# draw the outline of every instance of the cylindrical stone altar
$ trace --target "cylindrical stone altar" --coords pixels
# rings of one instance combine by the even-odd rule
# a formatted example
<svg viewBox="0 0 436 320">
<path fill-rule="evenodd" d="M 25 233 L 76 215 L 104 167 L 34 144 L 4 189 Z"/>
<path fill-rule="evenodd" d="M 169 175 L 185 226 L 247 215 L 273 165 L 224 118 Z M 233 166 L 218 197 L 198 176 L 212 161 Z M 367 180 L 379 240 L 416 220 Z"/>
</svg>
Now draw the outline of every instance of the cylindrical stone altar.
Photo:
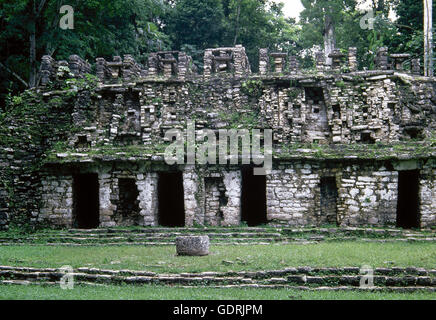
<svg viewBox="0 0 436 320">
<path fill-rule="evenodd" d="M 194 256 L 204 256 L 209 254 L 209 247 L 210 241 L 208 235 L 204 236 L 182 236 L 176 238 L 176 247 L 177 255 Z"/>
</svg>

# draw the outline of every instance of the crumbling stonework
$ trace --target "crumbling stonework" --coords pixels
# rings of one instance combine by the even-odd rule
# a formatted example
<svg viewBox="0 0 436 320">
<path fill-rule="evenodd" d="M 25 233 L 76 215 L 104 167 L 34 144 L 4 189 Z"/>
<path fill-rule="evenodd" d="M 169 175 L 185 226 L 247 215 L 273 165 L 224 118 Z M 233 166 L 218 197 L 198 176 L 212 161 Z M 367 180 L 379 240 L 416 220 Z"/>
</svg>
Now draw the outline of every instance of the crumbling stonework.
<svg viewBox="0 0 436 320">
<path fill-rule="evenodd" d="M 340 182 L 339 194 L 338 219 L 340 224 L 357 226 L 361 224 L 378 225 L 395 225 L 396 217 L 396 196 L 398 177 L 398 172 L 394 171 L 390 171 L 383 167 L 377 168 L 356 165 L 344 168 Z"/>
<path fill-rule="evenodd" d="M 267 219 L 291 225 L 307 225 L 316 224 L 316 213 L 319 206 L 315 199 L 315 195 L 319 186 L 319 174 L 313 171 L 310 165 L 295 164 L 289 163 L 283 163 L 267 177 Z"/>
<path fill-rule="evenodd" d="M 72 176 L 47 176 L 42 182 L 41 195 L 42 203 L 39 215 L 39 218 L 45 220 L 49 220 L 52 224 L 60 226 L 67 224 L 68 225 L 73 225 L 73 180 Z"/>
<path fill-rule="evenodd" d="M 433 226 L 436 220 L 436 186 L 434 178 L 436 174 L 436 170 L 428 168 L 421 171 L 420 188 L 420 192 L 419 196 L 420 202 L 420 212 L 421 216 L 420 218 L 421 226 Z"/>
<path fill-rule="evenodd" d="M 376 64 L 379 70 L 359 71 L 355 47 L 346 56 L 338 51 L 332 52 L 333 65 L 326 67 L 324 53 L 316 54 L 317 73 L 299 70 L 297 58 L 260 48 L 259 74 L 252 73 L 244 47 L 207 49 L 204 56 L 204 73 L 199 75 L 189 56 L 176 50 L 150 54 L 147 67 L 136 63 L 131 56 L 114 57 L 112 63 L 100 58 L 96 62 L 96 81 L 92 85 L 64 90 L 53 90 L 69 76 L 90 82 L 90 64 L 73 55 L 68 62 L 56 61 L 47 55 L 42 60 L 41 85 L 31 98 L 33 103 L 51 108 L 29 117 L 29 122 L 18 123 L 12 118 L 4 123 L 2 134 L 5 138 L 0 150 L 0 175 L 5 183 L 0 189 L 0 227 L 5 226 L 17 212 L 29 212 L 31 223 L 42 222 L 65 227 L 77 227 L 74 176 L 86 173 L 97 174 L 98 227 L 129 225 L 157 226 L 159 222 L 159 199 L 171 200 L 171 194 L 159 196 L 159 173 L 177 170 L 182 174 L 184 225 L 233 226 L 241 223 L 242 192 L 241 163 L 223 166 L 192 164 L 169 166 L 163 160 L 163 149 L 169 142 L 164 137 L 168 129 L 186 129 L 188 119 L 194 121 L 197 132 L 207 129 L 273 129 L 274 168 L 266 174 L 266 219 L 268 223 L 293 226 L 335 224 L 344 225 L 396 225 L 400 171 L 415 170 L 419 173 L 419 191 L 417 195 L 420 227 L 436 226 L 435 154 L 436 98 L 434 79 L 418 76 L 418 63 L 413 63 L 410 73 L 402 67 L 406 55 L 391 55 L 383 48 L 378 52 Z M 38 141 L 24 142 L 11 139 L 18 128 L 32 128 L 31 136 L 23 130 L 20 137 L 37 137 Z M 26 198 L 22 205 L 12 199 Z M 42 132 L 43 125 L 53 127 Z"/>
<path fill-rule="evenodd" d="M 139 192 L 139 206 L 141 210 L 140 214 L 144 217 L 143 224 L 144 226 L 153 226 L 157 225 L 158 220 L 157 199 L 157 189 L 158 177 L 156 173 L 149 173 L 145 174 L 137 174 L 137 184 Z M 138 222 L 141 226 L 142 223 Z"/>
</svg>

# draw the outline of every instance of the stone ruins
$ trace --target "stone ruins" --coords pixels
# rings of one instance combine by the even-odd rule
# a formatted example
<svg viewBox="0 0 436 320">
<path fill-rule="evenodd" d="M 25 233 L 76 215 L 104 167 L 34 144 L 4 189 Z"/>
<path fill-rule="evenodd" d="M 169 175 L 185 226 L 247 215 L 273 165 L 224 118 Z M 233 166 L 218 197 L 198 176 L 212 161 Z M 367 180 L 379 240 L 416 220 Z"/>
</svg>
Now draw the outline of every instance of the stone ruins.
<svg viewBox="0 0 436 320">
<path fill-rule="evenodd" d="M 111 62 L 99 57 L 94 67 L 74 54 L 68 61 L 56 61 L 49 56 L 43 56 L 39 84 L 31 99 L 33 103 L 44 106 L 46 112 L 28 117 L 26 122 L 9 119 L 7 139 L 0 143 L 0 176 L 5 183 L 0 186 L 0 223 L 4 228 L 17 216 L 22 215 L 32 223 L 45 223 L 54 227 L 87 228 L 140 225 L 145 226 L 234 226 L 246 222 L 249 226 L 260 225 L 318 226 L 325 225 L 358 226 L 395 226 L 407 228 L 425 228 L 436 226 L 436 83 L 434 79 L 423 77 L 419 61 L 406 54 L 390 54 L 385 47 L 378 51 L 374 70 L 358 71 L 357 49 L 351 48 L 345 53 L 337 49 L 330 54 L 332 65 L 325 65 L 323 52 L 316 55 L 316 67 L 310 70 L 301 69 L 296 56 L 259 49 L 259 73 L 253 73 L 244 48 L 239 45 L 231 48 L 205 49 L 203 70 L 200 74 L 191 57 L 180 51 L 155 52 L 149 55 L 147 66 L 140 65 L 129 55 L 114 57 Z M 168 129 L 185 129 L 187 120 L 195 120 L 196 130 L 213 129 L 273 129 L 273 169 L 264 176 L 253 175 L 253 165 L 167 165 L 164 160 L 165 133 Z M 22 133 L 23 127 L 34 125 L 38 127 L 30 133 Z M 91 73 L 95 74 L 95 86 L 91 85 Z"/>
</svg>

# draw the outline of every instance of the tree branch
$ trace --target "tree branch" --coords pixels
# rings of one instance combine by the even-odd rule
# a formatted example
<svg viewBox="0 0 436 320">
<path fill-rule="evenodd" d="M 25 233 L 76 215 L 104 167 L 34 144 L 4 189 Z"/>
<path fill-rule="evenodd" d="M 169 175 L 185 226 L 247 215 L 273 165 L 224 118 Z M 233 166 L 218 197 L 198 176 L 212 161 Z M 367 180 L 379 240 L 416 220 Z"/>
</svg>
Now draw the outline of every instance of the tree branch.
<svg viewBox="0 0 436 320">
<path fill-rule="evenodd" d="M 28 83 L 23 80 L 20 76 L 7 67 L 2 63 L 0 61 L 0 66 L 2 67 L 12 75 L 27 88 L 29 87 Z"/>
<path fill-rule="evenodd" d="M 413 31 L 415 31 L 415 29 L 409 26 L 401 24 L 393 23 L 394 25 L 401 28 L 405 28 L 409 29 Z"/>
<path fill-rule="evenodd" d="M 46 0 L 41 0 L 41 1 L 36 12 L 35 16 L 36 18 L 39 17 L 39 16 L 41 13 L 43 9 L 46 2 Z"/>
</svg>

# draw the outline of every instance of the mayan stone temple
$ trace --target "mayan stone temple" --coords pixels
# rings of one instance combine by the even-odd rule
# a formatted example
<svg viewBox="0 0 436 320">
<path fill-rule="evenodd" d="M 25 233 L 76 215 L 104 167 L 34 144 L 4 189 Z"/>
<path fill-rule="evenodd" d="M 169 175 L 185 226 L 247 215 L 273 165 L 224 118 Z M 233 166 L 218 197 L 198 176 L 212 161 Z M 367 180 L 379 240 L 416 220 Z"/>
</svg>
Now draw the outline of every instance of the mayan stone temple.
<svg viewBox="0 0 436 320">
<path fill-rule="evenodd" d="M 88 228 L 123 226 L 237 226 L 244 222 L 249 225 L 316 226 L 328 225 L 349 226 L 393 226 L 408 228 L 427 228 L 436 226 L 436 81 L 421 75 L 420 63 L 406 54 L 390 54 L 384 47 L 378 51 L 374 70 L 359 71 L 356 48 L 345 51 L 335 50 L 329 55 L 333 62 L 326 66 L 324 53 L 316 54 L 316 68 L 307 71 L 300 68 L 297 57 L 259 49 L 259 71 L 252 72 L 244 47 L 205 49 L 203 70 L 199 72 L 191 57 L 179 50 L 151 53 L 146 65 L 140 65 L 129 55 L 114 57 L 111 62 L 99 57 L 94 66 L 73 54 L 68 61 L 56 61 L 49 56 L 43 56 L 38 89 L 26 93 L 31 112 L 19 121 L 11 117 L 0 146 L 0 217 L 0 226 L 5 229 L 16 216 L 53 227 Z M 194 122 L 196 133 L 209 128 L 217 133 L 221 129 L 271 129 L 273 133 L 272 168 L 263 175 L 253 175 L 254 164 L 230 163 L 226 164 L 166 164 L 163 153 L 170 142 L 164 135 L 170 129 L 186 129 L 188 120 Z"/>
</svg>

